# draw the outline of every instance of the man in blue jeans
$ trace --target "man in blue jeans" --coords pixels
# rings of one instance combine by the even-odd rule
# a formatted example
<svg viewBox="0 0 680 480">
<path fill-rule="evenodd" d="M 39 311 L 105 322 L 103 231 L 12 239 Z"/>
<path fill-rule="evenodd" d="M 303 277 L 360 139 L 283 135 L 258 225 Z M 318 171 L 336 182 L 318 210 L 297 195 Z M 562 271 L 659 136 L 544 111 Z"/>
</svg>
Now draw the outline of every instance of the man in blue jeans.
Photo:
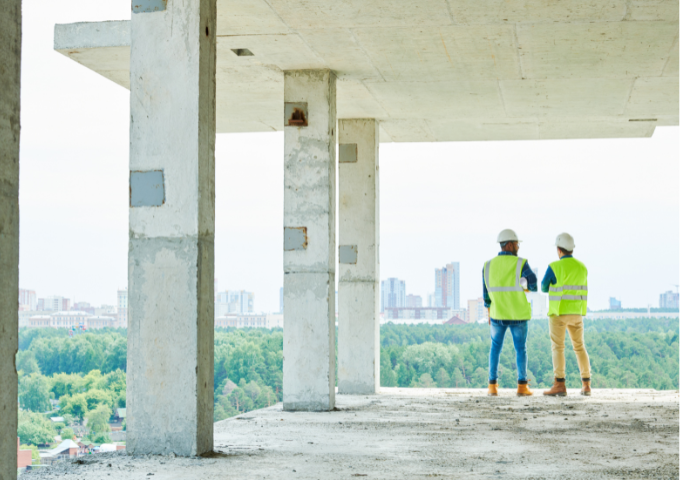
<svg viewBox="0 0 680 480">
<path fill-rule="evenodd" d="M 526 297 L 525 291 L 537 291 L 537 278 L 529 266 L 528 261 L 517 256 L 520 241 L 513 230 L 507 229 L 500 232 L 497 240 L 500 244 L 501 252 L 494 258 L 485 263 L 483 270 L 483 293 L 485 305 L 489 311 L 489 319 L 491 339 L 491 346 L 489 360 L 489 377 L 488 396 L 498 396 L 497 380 L 500 356 L 506 331 L 510 328 L 516 353 L 516 361 L 518 372 L 517 396 L 529 396 L 533 394 L 528 386 L 526 341 L 528 330 L 528 322 L 531 317 L 531 306 Z"/>
</svg>

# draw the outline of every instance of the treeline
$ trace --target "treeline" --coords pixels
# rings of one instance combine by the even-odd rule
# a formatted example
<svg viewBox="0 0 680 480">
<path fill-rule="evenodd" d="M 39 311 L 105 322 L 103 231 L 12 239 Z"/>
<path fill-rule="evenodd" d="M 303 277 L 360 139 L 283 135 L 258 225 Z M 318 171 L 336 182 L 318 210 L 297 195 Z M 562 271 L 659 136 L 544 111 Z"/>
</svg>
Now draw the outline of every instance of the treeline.
<svg viewBox="0 0 680 480">
<path fill-rule="evenodd" d="M 48 376 L 58 373 L 87 373 L 93 370 L 98 370 L 104 374 L 118 370 L 126 371 L 127 361 L 127 329 L 109 329 L 95 330 L 69 337 L 67 329 L 42 328 L 40 329 L 20 329 L 19 336 L 19 351 L 16 358 L 17 364 L 17 370 L 22 370 L 27 374 L 38 372 Z"/>
<path fill-rule="evenodd" d="M 400 325 L 388 324 L 381 327 L 381 385 L 407 387 L 464 387 L 481 388 L 487 386 L 488 358 L 490 343 L 488 325 L 483 324 L 459 326 L 421 325 Z M 678 389 L 678 319 L 642 319 L 624 320 L 585 320 L 585 342 L 590 357 L 594 388 L 639 388 Z M 551 348 L 547 320 L 533 320 L 531 324 L 527 341 L 529 378 L 532 386 L 543 388 L 549 386 L 553 379 Z M 515 351 L 508 333 L 500 359 L 499 382 L 500 387 L 516 387 Z M 566 355 L 568 387 L 580 386 L 580 377 L 575 356 L 567 341 Z"/>
<path fill-rule="evenodd" d="M 66 329 L 21 329 L 19 333 L 20 350 L 17 356 L 17 368 L 20 372 L 20 407 L 28 412 L 46 412 L 51 410 L 50 400 L 57 400 L 62 413 L 76 423 L 99 409 L 99 418 L 113 413 L 115 408 L 126 407 L 125 382 L 127 339 L 125 329 L 104 329 L 69 337 Z M 415 387 L 482 388 L 487 384 L 489 328 L 486 324 L 458 325 L 395 325 L 391 323 L 381 326 L 381 385 L 386 386 Z M 622 320 L 585 320 L 586 344 L 591 360 L 594 388 L 641 388 L 678 389 L 678 320 L 639 318 Z M 283 330 L 220 328 L 215 331 L 214 365 L 215 421 L 274 404 L 282 399 Z M 547 320 L 531 320 L 528 339 L 529 375 L 535 388 L 547 387 L 553 379 L 551 350 Z M 508 333 L 501 357 L 499 382 L 501 387 L 514 387 L 516 383 L 514 349 Z M 575 356 L 567 344 L 566 352 L 568 386 L 577 387 L 580 380 Z"/>
</svg>

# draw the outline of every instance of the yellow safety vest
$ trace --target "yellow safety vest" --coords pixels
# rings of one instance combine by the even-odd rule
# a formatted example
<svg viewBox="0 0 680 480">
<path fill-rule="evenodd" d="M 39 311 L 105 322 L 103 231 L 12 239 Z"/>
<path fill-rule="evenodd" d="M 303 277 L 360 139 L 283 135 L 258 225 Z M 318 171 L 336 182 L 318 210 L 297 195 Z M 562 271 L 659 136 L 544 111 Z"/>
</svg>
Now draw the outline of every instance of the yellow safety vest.
<svg viewBox="0 0 680 480">
<path fill-rule="evenodd" d="M 550 264 L 550 266 L 556 277 L 556 284 L 549 287 L 549 316 L 569 315 L 572 314 L 585 316 L 587 311 L 587 296 L 588 292 L 587 281 L 587 269 L 583 263 L 572 257 L 568 258 L 563 258 Z"/>
<path fill-rule="evenodd" d="M 513 255 L 499 255 L 484 264 L 484 281 L 491 300 L 490 316 L 494 319 L 501 320 L 531 320 L 531 306 L 520 283 L 521 273 L 526 260 Z"/>
</svg>

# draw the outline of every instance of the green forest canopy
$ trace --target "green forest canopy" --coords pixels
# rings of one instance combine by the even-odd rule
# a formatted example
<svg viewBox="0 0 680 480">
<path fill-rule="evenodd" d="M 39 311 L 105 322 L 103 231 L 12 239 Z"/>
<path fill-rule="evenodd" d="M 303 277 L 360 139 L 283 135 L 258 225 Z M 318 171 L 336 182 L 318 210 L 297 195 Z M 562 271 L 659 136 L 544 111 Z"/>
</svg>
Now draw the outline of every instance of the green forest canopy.
<svg viewBox="0 0 680 480">
<path fill-rule="evenodd" d="M 51 410 L 50 399 L 57 400 L 61 408 L 60 413 L 75 421 L 91 416 L 100 423 L 102 417 L 126 406 L 125 381 L 127 342 L 126 329 L 103 329 L 69 337 L 66 329 L 21 329 L 17 365 L 20 375 L 19 403 L 24 412 L 22 443 L 33 443 L 29 437 L 45 440 L 47 423 L 34 421 L 36 413 Z M 487 324 L 453 325 L 395 325 L 390 323 L 381 326 L 381 386 L 409 387 L 484 388 L 487 383 L 489 333 Z M 678 389 L 678 320 L 639 318 L 622 320 L 586 320 L 586 345 L 591 359 L 594 388 L 641 388 Z M 254 409 L 268 406 L 282 400 L 283 330 L 220 328 L 215 330 L 215 421 Z M 551 352 L 547 321 L 532 320 L 528 339 L 529 373 L 533 388 L 545 388 L 552 382 Z M 507 334 L 502 354 L 499 382 L 501 387 L 515 387 L 516 378 L 512 338 Z M 570 388 L 580 385 L 575 355 L 567 347 L 567 381 Z M 28 428 L 27 422 L 38 426 Z"/>
</svg>

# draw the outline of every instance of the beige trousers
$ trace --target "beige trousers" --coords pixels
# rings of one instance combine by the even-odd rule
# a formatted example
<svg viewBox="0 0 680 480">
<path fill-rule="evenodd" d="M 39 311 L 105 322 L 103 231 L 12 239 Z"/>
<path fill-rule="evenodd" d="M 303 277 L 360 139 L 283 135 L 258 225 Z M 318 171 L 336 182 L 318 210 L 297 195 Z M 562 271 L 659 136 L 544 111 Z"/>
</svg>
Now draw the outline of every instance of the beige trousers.
<svg viewBox="0 0 680 480">
<path fill-rule="evenodd" d="M 552 355 L 555 378 L 565 378 L 566 374 L 565 369 L 566 365 L 564 352 L 565 346 L 565 332 L 568 330 L 580 370 L 581 378 L 591 378 L 589 357 L 585 348 L 583 318 L 581 315 L 562 315 L 549 317 L 549 325 L 552 348 Z"/>
</svg>

